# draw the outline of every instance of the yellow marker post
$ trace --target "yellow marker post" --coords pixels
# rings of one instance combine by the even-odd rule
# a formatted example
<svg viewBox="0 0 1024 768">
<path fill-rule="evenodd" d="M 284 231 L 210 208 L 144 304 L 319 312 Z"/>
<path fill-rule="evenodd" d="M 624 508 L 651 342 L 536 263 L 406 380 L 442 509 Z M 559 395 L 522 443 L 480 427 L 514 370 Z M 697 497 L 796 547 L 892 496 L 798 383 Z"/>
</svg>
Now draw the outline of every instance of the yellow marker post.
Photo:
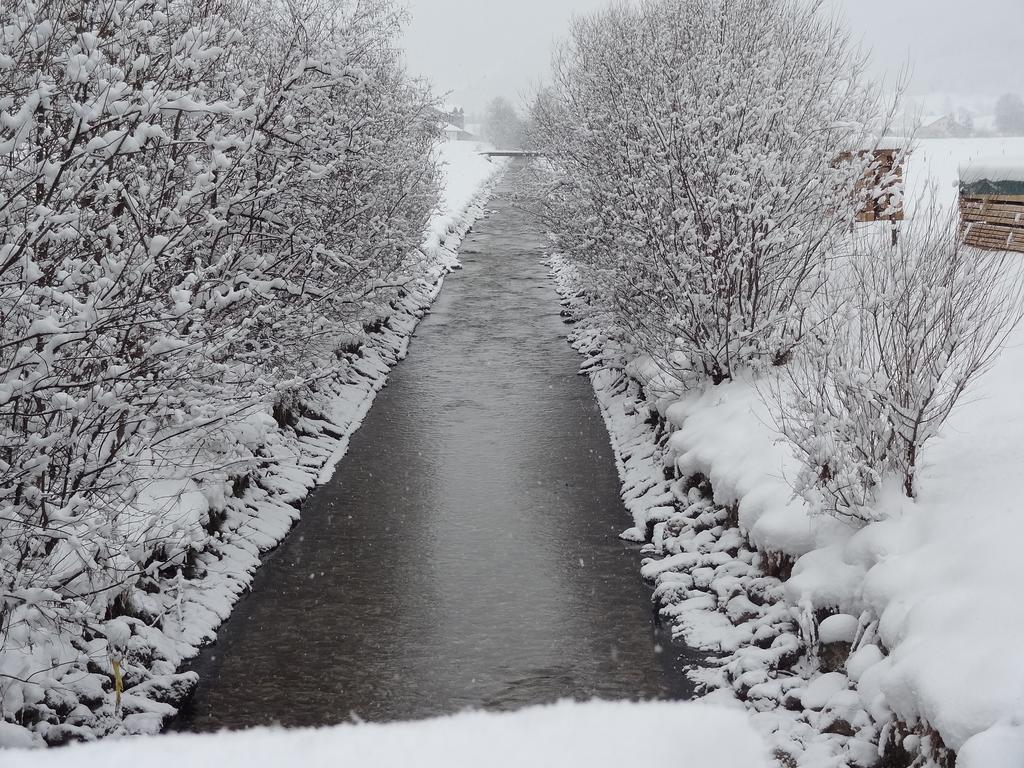
<svg viewBox="0 0 1024 768">
<path fill-rule="evenodd" d="M 111 657 L 111 661 L 114 675 L 115 691 L 115 708 L 119 710 L 121 703 L 121 698 L 123 690 L 123 682 L 119 660 Z"/>
</svg>

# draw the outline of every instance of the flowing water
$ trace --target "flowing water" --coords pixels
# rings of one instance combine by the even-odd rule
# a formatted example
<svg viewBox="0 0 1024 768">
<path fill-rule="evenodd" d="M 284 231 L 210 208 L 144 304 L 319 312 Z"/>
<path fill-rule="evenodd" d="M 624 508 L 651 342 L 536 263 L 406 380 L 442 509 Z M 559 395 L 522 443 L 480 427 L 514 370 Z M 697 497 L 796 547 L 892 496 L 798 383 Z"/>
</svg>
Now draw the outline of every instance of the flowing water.
<svg viewBox="0 0 1024 768">
<path fill-rule="evenodd" d="M 630 522 L 622 506 L 611 447 L 588 380 L 576 374 L 581 360 L 567 344 L 558 299 L 542 265 L 545 241 L 535 224 L 511 203 L 512 182 L 505 181 L 490 204 L 493 213 L 479 222 L 460 250 L 465 270 L 450 276 L 430 315 L 418 327 L 408 358 L 396 367 L 330 482 L 313 493 L 303 506 L 301 522 L 258 572 L 252 590 L 239 603 L 217 639 L 191 666 L 202 675 L 198 690 L 173 727 L 184 730 L 235 728 L 274 723 L 293 726 L 334 723 L 349 719 L 394 720 L 446 714 L 472 707 L 508 709 L 565 698 L 688 698 L 693 689 L 681 670 L 699 657 L 670 641 L 652 611 L 649 589 L 639 580 L 639 552 L 616 537 Z"/>
</svg>

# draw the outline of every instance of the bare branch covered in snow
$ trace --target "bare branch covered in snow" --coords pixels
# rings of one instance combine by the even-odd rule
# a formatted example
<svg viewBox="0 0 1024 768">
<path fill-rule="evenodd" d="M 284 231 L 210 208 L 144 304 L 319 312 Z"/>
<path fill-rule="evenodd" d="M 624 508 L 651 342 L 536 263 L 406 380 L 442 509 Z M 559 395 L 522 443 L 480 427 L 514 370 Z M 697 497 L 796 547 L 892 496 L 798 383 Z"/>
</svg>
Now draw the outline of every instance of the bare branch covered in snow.
<svg viewBox="0 0 1024 768">
<path fill-rule="evenodd" d="M 105 635 L 105 621 L 121 614 L 140 614 L 151 627 L 164 621 L 127 597 L 136 585 L 152 591 L 160 576 L 187 569 L 217 530 L 209 505 L 231 477 L 243 477 L 257 466 L 274 407 L 340 366 L 342 352 L 369 325 L 388 315 L 410 273 L 423 265 L 422 233 L 438 199 L 432 96 L 407 75 L 393 43 L 400 15 L 389 1 L 276 0 L 14 0 L 5 3 L 0 35 L 0 715 L 15 716 Z"/>
<path fill-rule="evenodd" d="M 812 327 L 805 309 L 822 287 L 837 241 L 846 235 L 861 201 L 851 192 L 871 161 L 856 149 L 871 149 L 891 117 L 864 76 L 864 61 L 841 26 L 825 17 L 819 5 L 777 0 L 650 0 L 635 8 L 619 7 L 577 21 L 571 39 L 554 59 L 554 85 L 540 93 L 534 108 L 534 139 L 549 159 L 543 213 L 561 248 L 582 266 L 595 304 L 611 313 L 627 338 L 680 378 L 723 382 L 743 367 L 782 363 Z"/>
<path fill-rule="evenodd" d="M 1024 271 L 1014 253 L 977 250 L 963 246 L 958 223 L 932 206 L 918 206 L 930 212 L 913 219 L 894 248 L 885 234 L 874 230 L 855 237 L 848 262 L 833 273 L 832 305 L 825 307 L 819 331 L 801 347 L 788 371 L 779 404 L 781 428 L 805 464 L 795 486 L 816 508 L 844 517 L 871 520 L 873 504 L 883 484 L 891 479 L 907 496 L 914 497 L 922 449 L 934 437 L 971 384 L 990 366 L 1003 343 L 1024 315 Z"/>
</svg>

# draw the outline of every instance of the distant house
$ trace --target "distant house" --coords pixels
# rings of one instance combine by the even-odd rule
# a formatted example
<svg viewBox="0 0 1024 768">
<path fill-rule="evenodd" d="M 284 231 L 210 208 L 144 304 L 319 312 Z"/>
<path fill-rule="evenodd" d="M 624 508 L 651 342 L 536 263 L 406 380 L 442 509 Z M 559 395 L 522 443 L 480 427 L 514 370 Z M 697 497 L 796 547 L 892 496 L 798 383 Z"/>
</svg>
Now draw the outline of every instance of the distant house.
<svg viewBox="0 0 1024 768">
<path fill-rule="evenodd" d="M 461 129 L 465 129 L 465 112 L 461 107 L 457 107 L 450 105 L 446 105 L 443 109 L 449 123 Z"/>
<path fill-rule="evenodd" d="M 447 141 L 477 141 L 477 132 L 469 129 L 465 122 L 465 112 L 462 108 L 449 105 L 445 105 L 434 111 L 434 116 L 441 125 L 443 135 Z"/>
<path fill-rule="evenodd" d="M 964 138 L 972 135 L 974 131 L 973 126 L 968 124 L 951 114 L 927 117 L 923 120 L 920 128 L 916 134 L 921 138 Z"/>
</svg>

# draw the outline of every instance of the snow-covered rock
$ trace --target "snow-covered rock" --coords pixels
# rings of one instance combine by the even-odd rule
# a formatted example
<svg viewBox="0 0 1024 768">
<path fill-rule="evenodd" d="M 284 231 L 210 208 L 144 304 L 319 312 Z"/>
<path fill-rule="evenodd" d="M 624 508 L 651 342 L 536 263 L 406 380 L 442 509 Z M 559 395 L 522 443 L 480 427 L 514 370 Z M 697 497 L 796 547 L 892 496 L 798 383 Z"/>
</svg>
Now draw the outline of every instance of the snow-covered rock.
<svg viewBox="0 0 1024 768">
<path fill-rule="evenodd" d="M 809 686 L 801 693 L 801 702 L 805 708 L 815 710 L 822 709 L 837 693 L 848 690 L 848 678 L 843 674 L 834 672 L 822 675 L 813 680 Z"/>
<path fill-rule="evenodd" d="M 819 623 L 818 633 L 820 643 L 827 644 L 842 642 L 847 643 L 853 643 L 859 627 L 859 618 L 848 614 L 836 614 L 827 617 Z"/>
</svg>

